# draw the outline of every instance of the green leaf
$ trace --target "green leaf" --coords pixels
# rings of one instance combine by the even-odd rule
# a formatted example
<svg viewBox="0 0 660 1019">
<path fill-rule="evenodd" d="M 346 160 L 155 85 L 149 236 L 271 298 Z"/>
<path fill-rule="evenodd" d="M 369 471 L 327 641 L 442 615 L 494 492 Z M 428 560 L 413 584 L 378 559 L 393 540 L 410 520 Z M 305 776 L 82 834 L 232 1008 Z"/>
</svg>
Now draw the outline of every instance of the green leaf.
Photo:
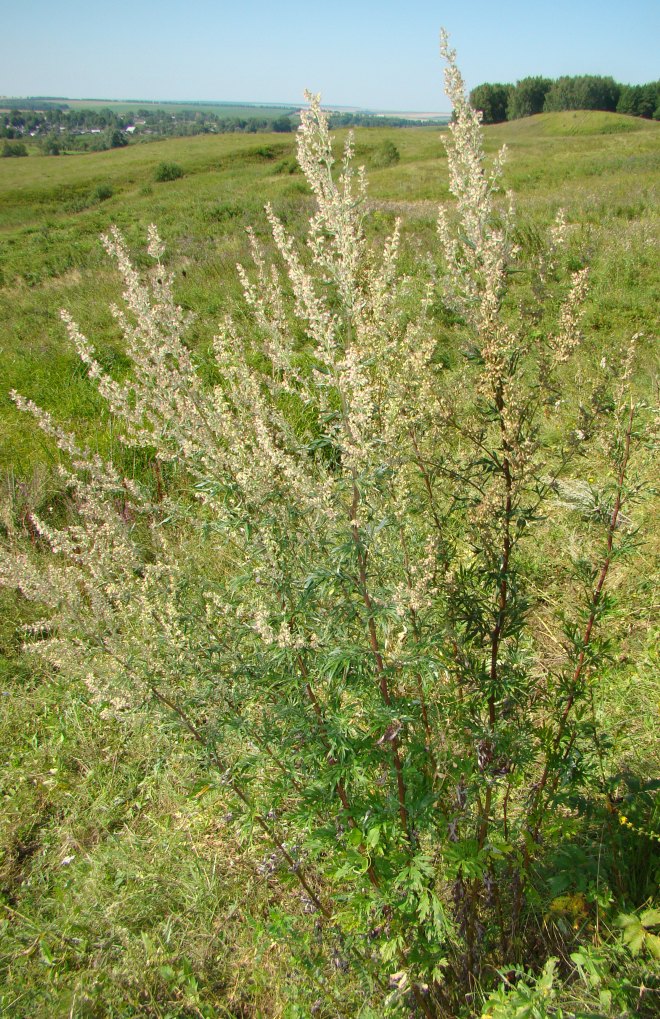
<svg viewBox="0 0 660 1019">
<path fill-rule="evenodd" d="M 379 844 L 381 829 L 379 825 L 377 825 L 369 829 L 366 836 L 366 844 L 368 848 L 373 849 Z"/>
<path fill-rule="evenodd" d="M 364 837 L 362 831 L 358 828 L 353 828 L 349 833 L 347 839 L 347 843 L 351 846 L 355 848 L 359 847 L 364 841 Z"/>
<path fill-rule="evenodd" d="M 43 959 L 46 964 L 50 966 L 54 963 L 53 957 L 48 945 L 46 943 L 43 938 L 40 938 L 39 943 L 40 951 Z"/>
<path fill-rule="evenodd" d="M 601 990 L 599 993 L 599 1002 L 602 1009 L 606 1012 L 610 1012 L 612 1005 L 612 995 L 611 991 L 607 990 Z"/>
<path fill-rule="evenodd" d="M 444 978 L 444 971 L 449 964 L 449 960 L 445 957 L 442 957 L 436 964 L 433 969 L 431 974 L 432 980 L 436 983 L 441 983 Z"/>
<path fill-rule="evenodd" d="M 645 938 L 645 946 L 653 956 L 655 959 L 660 960 L 660 938 L 656 935 L 647 932 Z"/>
<path fill-rule="evenodd" d="M 634 956 L 637 955 L 642 949 L 647 934 L 638 917 L 631 915 L 623 915 L 619 918 L 619 922 L 623 929 L 623 940 Z"/>
<path fill-rule="evenodd" d="M 545 964 L 542 976 L 538 981 L 538 986 L 544 993 L 549 994 L 552 989 L 558 960 L 555 958 L 549 958 Z"/>
<path fill-rule="evenodd" d="M 399 935 L 393 939 L 382 944 L 380 948 L 380 953 L 384 962 L 389 962 L 399 957 L 399 955 L 404 946 L 404 941 L 403 936 Z"/>
</svg>

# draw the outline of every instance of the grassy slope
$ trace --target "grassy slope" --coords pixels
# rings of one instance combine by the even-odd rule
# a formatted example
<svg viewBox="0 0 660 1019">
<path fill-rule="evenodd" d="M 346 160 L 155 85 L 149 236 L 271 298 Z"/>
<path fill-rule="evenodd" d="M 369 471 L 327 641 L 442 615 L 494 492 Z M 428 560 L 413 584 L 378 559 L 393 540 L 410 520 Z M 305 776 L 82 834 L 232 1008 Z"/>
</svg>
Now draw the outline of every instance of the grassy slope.
<svg viewBox="0 0 660 1019">
<path fill-rule="evenodd" d="M 286 962 L 266 932 L 253 948 L 266 901 L 276 901 L 278 892 L 258 885 L 223 828 L 224 805 L 215 792 L 202 792 L 203 767 L 183 738 L 172 742 L 168 720 L 137 719 L 127 727 L 102 717 L 80 690 L 62 686 L 56 677 L 32 677 L 16 656 L 21 606 L 4 595 L 0 639 L 5 656 L 0 681 L 5 710 L 0 721 L 5 815 L 0 825 L 0 876 L 6 915 L 0 923 L 5 984 L 0 986 L 0 1009 L 12 1016 L 198 1016 L 203 1002 L 216 1015 L 282 1015 L 281 990 L 287 981 Z M 179 276 L 180 302 L 199 313 L 192 340 L 203 348 L 212 334 L 214 323 L 239 297 L 234 265 L 247 256 L 243 227 L 252 222 L 265 235 L 262 205 L 270 199 L 292 228 L 303 226 L 306 206 L 301 176 L 289 173 L 294 140 L 265 136 L 179 139 L 100 154 L 0 160 L 0 427 L 4 436 L 0 464 L 19 505 L 48 507 L 52 453 L 5 396 L 15 386 L 90 437 L 97 435 L 101 407 L 66 344 L 57 309 L 67 306 L 97 345 L 104 363 L 122 368 L 121 348 L 107 306 L 119 289 L 98 242 L 98 233 L 116 221 L 138 251 L 148 222 L 158 222 Z M 536 230 L 551 221 L 560 205 L 566 208 L 571 226 L 570 259 L 592 264 L 592 294 L 587 315 L 584 369 L 642 330 L 637 386 L 651 395 L 655 384 L 652 339 L 658 298 L 656 189 L 660 126 L 603 114 L 554 114 L 489 129 L 486 142 L 493 152 L 504 141 L 511 149 L 507 176 L 530 223 L 523 242 L 533 246 Z M 358 131 L 358 155 L 366 161 L 383 138 L 392 138 L 402 154 L 399 165 L 370 173 L 375 232 L 386 229 L 396 211 L 404 215 L 405 236 L 418 235 L 422 249 L 433 244 L 435 204 L 446 196 L 446 166 L 436 130 Z M 654 651 L 647 633 L 653 614 L 654 548 L 646 545 L 638 578 L 619 592 L 624 598 L 645 599 L 643 618 L 630 614 L 637 650 L 617 689 L 603 677 L 603 703 L 627 766 L 648 773 L 659 756 L 654 721 L 660 696 L 654 677 Z M 179 161 L 187 175 L 174 183 L 153 184 L 153 169 L 163 159 Z M 98 185 L 108 182 L 115 195 L 98 205 L 90 197 Z M 97 440 L 105 449 L 112 442 L 106 427 Z M 646 847 L 637 839 L 630 848 L 643 856 Z"/>
<path fill-rule="evenodd" d="M 229 136 L 170 140 L 97 154 L 0 160 L 0 328 L 2 332 L 0 419 L 11 435 L 0 454 L 0 467 L 26 475 L 43 456 L 30 428 L 10 409 L 5 392 L 13 386 L 67 416 L 93 416 L 99 411 L 64 344 L 57 310 L 66 305 L 111 359 L 117 352 L 106 304 L 117 294 L 117 284 L 98 242 L 98 234 L 114 221 L 123 229 L 132 245 L 138 247 L 148 222 L 157 221 L 174 260 L 187 274 L 181 285 L 181 300 L 200 315 L 199 336 L 208 335 L 223 308 L 237 298 L 234 264 L 246 252 L 243 226 L 252 223 L 263 230 L 262 205 L 269 199 L 290 219 L 299 217 L 301 179 L 288 173 L 295 141 L 271 135 Z M 534 223 L 548 223 L 561 203 L 595 261 L 597 293 L 603 283 L 603 328 L 616 331 L 648 329 L 653 285 L 651 240 L 655 222 L 654 194 L 660 133 L 657 125 L 612 114 L 549 114 L 491 129 L 486 133 L 491 150 L 505 142 L 512 149 L 507 178 Z M 366 159 L 382 139 L 393 136 L 402 155 L 399 165 L 371 173 L 371 195 L 386 216 L 401 210 L 431 246 L 435 204 L 446 196 L 445 164 L 436 129 L 358 131 L 358 157 Z M 153 184 L 153 170 L 162 159 L 179 162 L 187 175 L 180 182 Z M 115 193 L 109 201 L 94 204 L 94 190 L 107 183 Z M 613 301 L 611 273 L 615 271 L 620 278 Z M 617 134 L 609 129 L 622 123 L 629 129 Z"/>
</svg>

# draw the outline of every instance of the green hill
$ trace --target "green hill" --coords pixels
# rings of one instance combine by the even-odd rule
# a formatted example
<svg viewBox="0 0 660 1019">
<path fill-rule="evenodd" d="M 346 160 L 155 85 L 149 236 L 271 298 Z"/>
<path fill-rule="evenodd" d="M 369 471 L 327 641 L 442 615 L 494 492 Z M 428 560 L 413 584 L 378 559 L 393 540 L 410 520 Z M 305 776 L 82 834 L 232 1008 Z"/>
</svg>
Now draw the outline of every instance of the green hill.
<svg viewBox="0 0 660 1019">
<path fill-rule="evenodd" d="M 660 130 L 658 123 L 640 118 L 610 112 L 589 110 L 543 113 L 497 125 L 495 129 L 513 137 L 522 136 L 554 137 L 569 136 L 586 136 L 641 132 L 656 132 Z"/>
</svg>

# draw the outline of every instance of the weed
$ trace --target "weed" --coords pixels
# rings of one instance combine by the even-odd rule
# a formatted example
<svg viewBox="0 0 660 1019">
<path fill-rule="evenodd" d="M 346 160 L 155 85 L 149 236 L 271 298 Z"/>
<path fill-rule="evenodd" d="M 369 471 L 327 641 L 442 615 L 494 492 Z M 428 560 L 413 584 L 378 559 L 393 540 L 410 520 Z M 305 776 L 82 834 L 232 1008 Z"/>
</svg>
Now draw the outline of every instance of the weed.
<svg viewBox="0 0 660 1019">
<path fill-rule="evenodd" d="M 180 179 L 185 174 L 182 168 L 179 164 L 171 162 L 160 162 L 156 168 L 153 179 L 157 182 L 166 182 Z"/>
<path fill-rule="evenodd" d="M 403 252 L 387 205 L 371 229 L 359 178 L 346 161 L 337 181 L 318 108 L 305 127 L 324 159 L 300 155 L 317 206 L 306 249 L 291 238 L 306 207 L 274 189 L 270 240 L 260 223 L 249 241 L 205 232 L 209 190 L 176 196 L 198 223 L 200 236 L 180 235 L 185 281 L 175 283 L 156 233 L 149 238 L 154 270 L 143 284 L 116 232 L 107 247 L 122 269 L 130 306 L 124 317 L 100 319 L 73 267 L 94 258 L 91 237 L 104 221 L 77 228 L 77 261 L 52 259 L 68 238 L 64 221 L 22 238 L 8 269 L 33 272 L 39 289 L 29 309 L 50 318 L 63 299 L 43 284 L 67 285 L 75 312 L 107 339 L 121 327 L 134 372 L 71 329 L 84 362 L 112 408 L 112 432 L 87 452 L 42 414 L 45 448 L 62 466 L 60 499 L 50 499 L 47 476 L 8 490 L 7 530 L 22 547 L 15 568 L 23 591 L 52 607 L 47 617 L 6 591 L 7 616 L 28 622 L 31 650 L 47 655 L 49 681 L 11 685 L 6 742 L 11 758 L 5 889 L 9 923 L 3 931 L 14 985 L 2 1005 L 31 1015 L 68 1014 L 77 1000 L 102 1013 L 251 1008 L 273 1016 L 282 1008 L 358 1014 L 358 1009 L 475 1014 L 482 987 L 503 981 L 493 1006 L 545 1011 L 572 996 L 619 1015 L 638 994 L 634 966 L 650 965 L 655 928 L 648 914 L 647 832 L 655 832 L 653 789 L 620 772 L 617 755 L 633 755 L 648 714 L 652 651 L 638 654 L 634 673 L 614 655 L 630 636 L 642 648 L 634 529 L 646 510 L 634 500 L 646 454 L 617 389 L 615 339 L 651 313 L 637 302 L 613 323 L 601 307 L 597 353 L 577 341 L 597 313 L 586 304 L 580 274 L 593 241 L 574 227 L 589 196 L 589 151 L 569 190 L 569 223 L 556 222 L 549 260 L 544 239 L 556 209 L 538 205 L 534 229 L 511 229 L 496 190 L 481 191 L 482 224 L 470 220 L 470 189 L 489 182 L 454 175 L 461 229 L 449 209 L 442 237 L 447 259 L 431 267 L 429 215 L 402 231 Z M 255 262 L 241 277 L 246 305 L 224 326 L 209 356 L 210 334 L 181 311 L 192 295 L 211 300 L 202 283 L 221 261 L 246 261 L 250 245 Z M 46 345 L 47 381 L 26 370 L 18 386 L 40 384 L 65 419 L 86 406 L 93 436 L 102 404 L 68 359 Z M 644 228 L 622 235 L 594 272 L 597 297 L 614 302 L 613 267 L 624 269 L 627 295 L 654 284 Z M 528 195 L 560 178 L 564 152 L 554 161 L 536 140 L 520 147 L 518 169 L 536 167 Z M 621 187 L 620 148 L 604 148 L 597 222 Z M 435 179 L 438 161 L 419 157 L 418 195 L 446 193 Z M 116 301 L 119 287 L 98 261 L 89 272 L 104 298 Z M 406 160 L 384 183 L 395 206 L 410 181 Z M 261 158 L 241 167 L 276 190 L 278 178 Z M 537 962 L 547 950 L 563 956 L 561 989 L 552 962 L 538 979 Z M 183 208 L 164 196 L 160 215 L 172 232 Z M 618 690 L 627 681 L 641 708 L 632 721 Z M 10 627 L 5 638 L 10 678 L 21 669 Z M 244 210 L 242 187 L 219 206 Z M 581 944 L 600 933 L 609 941 L 602 953 Z"/>
</svg>

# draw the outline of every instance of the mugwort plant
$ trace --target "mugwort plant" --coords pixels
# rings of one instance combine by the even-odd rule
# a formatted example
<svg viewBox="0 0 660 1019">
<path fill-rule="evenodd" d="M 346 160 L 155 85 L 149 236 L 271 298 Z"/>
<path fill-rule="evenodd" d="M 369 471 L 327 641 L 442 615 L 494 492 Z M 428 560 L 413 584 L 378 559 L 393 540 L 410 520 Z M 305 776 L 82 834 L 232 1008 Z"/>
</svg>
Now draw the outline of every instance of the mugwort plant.
<svg viewBox="0 0 660 1019">
<path fill-rule="evenodd" d="M 339 1013 L 349 999 L 356 1014 L 454 1015 L 501 966 L 530 963 L 528 915 L 536 863 L 556 828 L 565 791 L 587 781 L 598 742 L 588 709 L 601 656 L 610 574 L 632 543 L 623 511 L 632 494 L 628 465 L 637 419 L 621 384 L 601 414 L 574 400 L 567 368 L 578 349 L 588 270 L 564 274 L 561 252 L 568 228 L 560 214 L 542 250 L 523 255 L 513 201 L 501 188 L 505 151 L 488 167 L 478 113 L 469 105 L 454 53 L 443 35 L 446 89 L 454 110 L 446 144 L 452 202 L 438 211 L 437 246 L 413 278 L 402 275 L 400 223 L 379 246 L 369 237 L 365 171 L 354 167 L 350 135 L 338 168 L 319 97 L 309 93 L 298 136 L 298 159 L 315 203 L 304 243 L 291 236 L 271 206 L 265 207 L 275 253 L 267 252 L 250 231 L 252 266 L 238 266 L 247 314 L 222 321 L 213 345 L 213 378 L 201 373 L 186 340 L 187 317 L 176 303 L 157 228 L 149 229 L 148 252 L 155 266 L 146 280 L 138 273 L 116 228 L 102 239 L 124 282 L 124 304 L 113 309 L 133 368 L 120 381 L 103 371 L 88 340 L 65 312 L 68 334 L 130 447 L 142 449 L 154 469 L 137 480 L 87 450 L 33 403 L 13 395 L 66 455 L 61 474 L 73 508 L 68 522 L 57 528 L 34 516 L 0 569 L 2 580 L 45 608 L 42 621 L 30 626 L 26 647 L 69 676 L 81 676 L 102 710 L 120 713 L 146 701 L 175 718 L 232 805 L 227 821 L 264 850 L 258 874 L 289 889 L 285 935 L 315 999 Z M 554 577 L 549 520 L 573 513 L 585 533 L 574 573 L 559 567 L 570 609 L 555 619 L 532 582 L 540 560 Z M 600 513 L 585 517 L 567 495 L 585 436 L 585 414 L 605 467 Z M 448 367 L 438 355 L 440 319 L 455 332 L 455 356 Z"/>
</svg>

